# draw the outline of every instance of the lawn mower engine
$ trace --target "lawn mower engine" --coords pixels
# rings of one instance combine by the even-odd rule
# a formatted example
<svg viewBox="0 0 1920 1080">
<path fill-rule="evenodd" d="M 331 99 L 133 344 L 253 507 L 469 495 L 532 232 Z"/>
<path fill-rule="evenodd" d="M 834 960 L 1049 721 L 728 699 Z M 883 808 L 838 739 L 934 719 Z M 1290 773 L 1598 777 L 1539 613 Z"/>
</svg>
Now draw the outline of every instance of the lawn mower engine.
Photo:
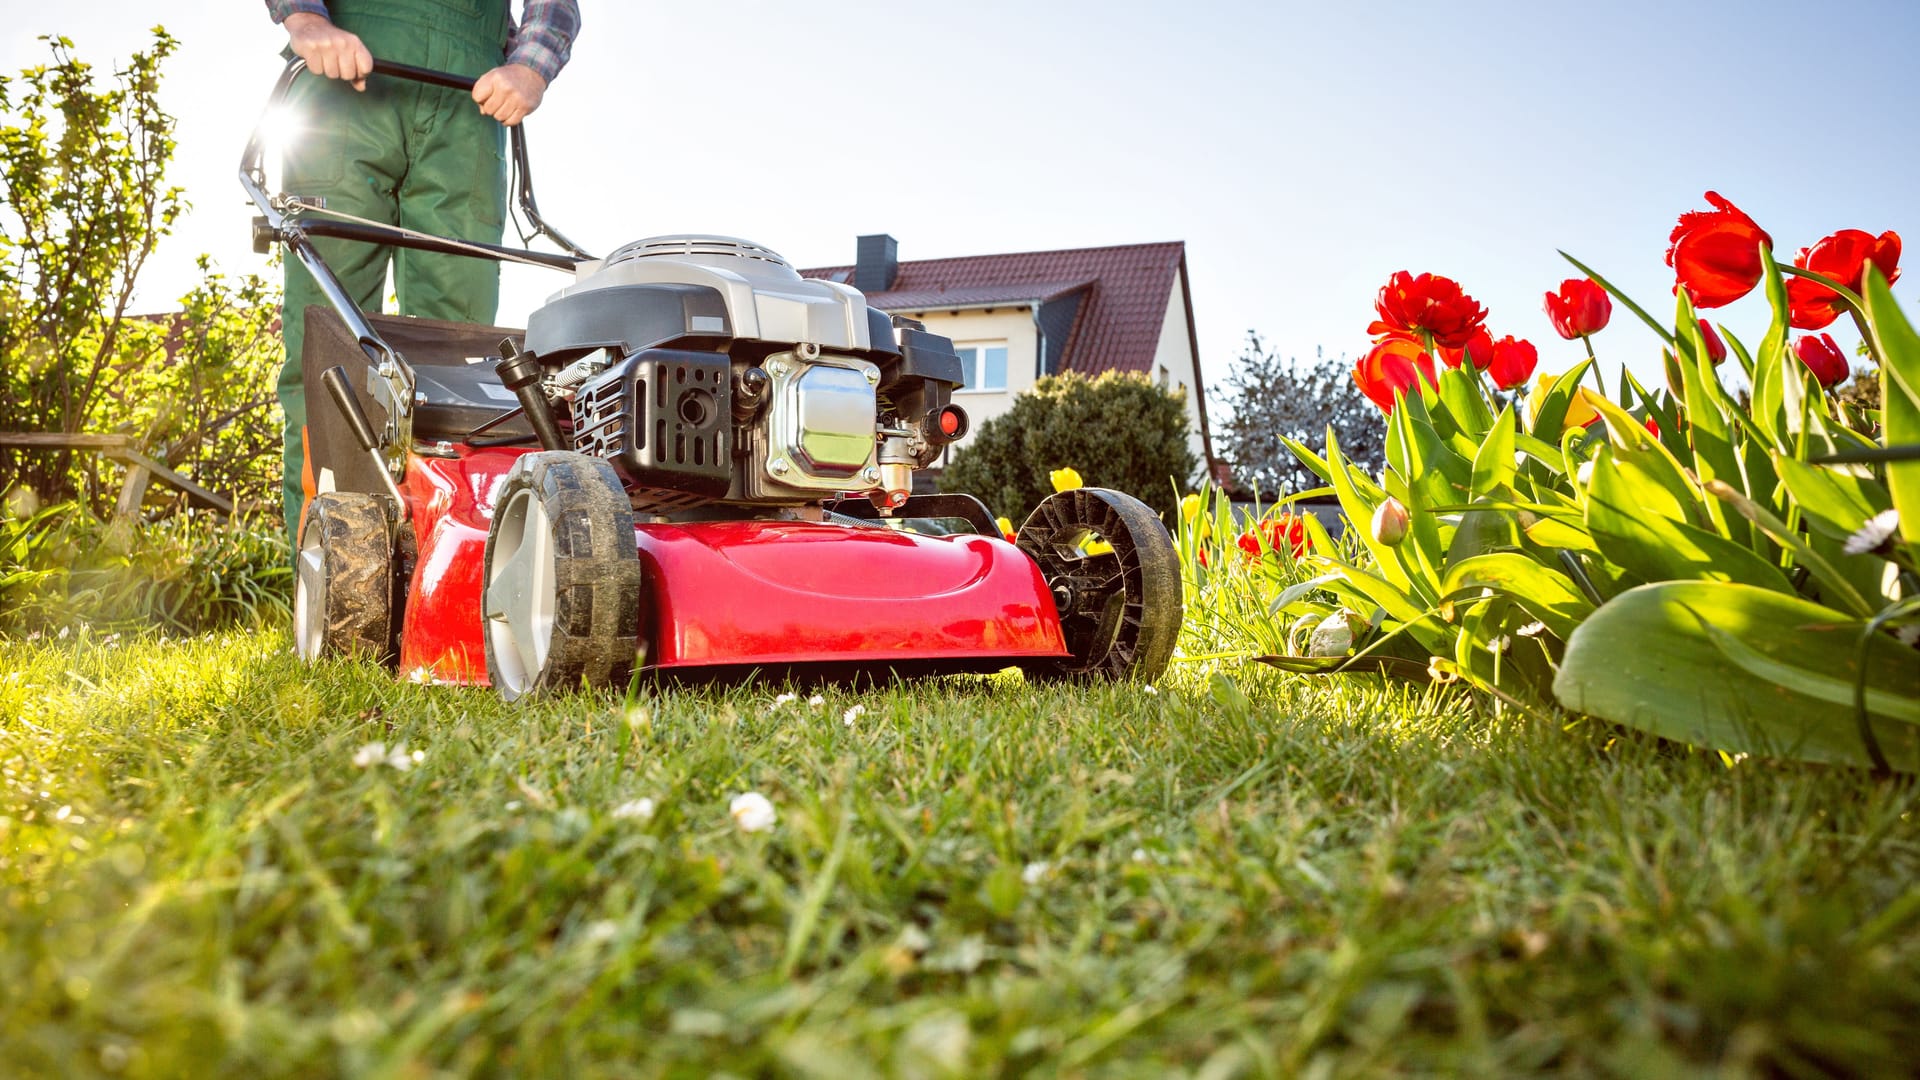
<svg viewBox="0 0 1920 1080">
<path fill-rule="evenodd" d="M 776 253 L 730 238 L 687 236 L 648 239 L 621 248 L 532 315 L 526 340 L 525 356 L 553 373 L 544 385 L 550 399 L 565 404 L 560 416 L 573 450 L 614 463 L 637 510 L 661 513 L 718 503 L 740 506 L 799 506 L 846 493 L 862 493 L 884 512 L 902 506 L 911 495 L 912 476 L 968 431 L 965 412 L 950 402 L 964 376 L 950 341 L 868 307 L 859 291 L 838 283 L 800 278 Z"/>
<path fill-rule="evenodd" d="M 505 333 L 491 364 L 461 348 L 401 345 L 416 390 L 398 422 L 379 396 L 340 405 L 393 437 L 370 457 L 401 465 L 395 486 L 341 482 L 352 464 L 330 471 L 303 529 L 297 621 L 303 656 L 365 647 L 393 659 L 416 678 L 491 685 L 510 698 L 582 686 L 624 685 L 636 668 L 713 676 L 761 670 L 919 674 L 995 670 L 1016 664 L 1042 676 L 1153 678 L 1167 665 L 1180 624 L 1181 586 L 1171 541 L 1156 515 L 1128 495 L 1094 488 L 1050 497 L 1008 542 L 977 498 L 912 494 L 913 477 L 968 431 L 967 414 L 951 402 L 964 377 L 950 340 L 873 308 L 848 284 L 804 278 L 762 246 L 718 236 L 671 236 L 639 241 L 577 268 L 575 281 L 532 314 L 523 337 Z M 310 308 L 308 379 L 365 346 L 343 330 L 332 352 Z M 389 342 L 422 332 L 416 321 L 368 316 Z M 383 571 L 392 588 L 384 613 L 376 596 Z"/>
</svg>

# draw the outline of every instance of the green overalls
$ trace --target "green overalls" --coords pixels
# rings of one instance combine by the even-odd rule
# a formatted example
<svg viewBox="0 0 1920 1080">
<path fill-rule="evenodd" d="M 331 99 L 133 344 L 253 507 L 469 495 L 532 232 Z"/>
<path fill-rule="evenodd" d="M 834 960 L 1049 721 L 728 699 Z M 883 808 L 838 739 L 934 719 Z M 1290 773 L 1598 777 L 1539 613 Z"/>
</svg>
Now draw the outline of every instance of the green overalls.
<svg viewBox="0 0 1920 1080">
<path fill-rule="evenodd" d="M 372 75 L 361 92 L 342 81 L 309 74 L 300 77 L 288 96 L 301 130 L 284 158 L 282 189 L 292 195 L 324 197 L 328 209 L 452 238 L 498 244 L 502 234 L 506 198 L 505 129 L 496 121 L 481 114 L 468 93 Z M 358 35 L 375 58 L 476 77 L 503 63 L 510 25 L 507 0 L 329 0 L 332 22 Z M 320 238 L 315 247 L 363 311 L 381 312 L 389 260 L 401 314 L 484 324 L 494 320 L 499 294 L 498 265 L 490 261 Z M 296 260 L 287 260 L 283 320 L 286 355 L 277 390 L 285 414 L 284 503 L 288 535 L 296 541 L 302 504 L 302 431 L 307 417 L 300 370 L 305 307 L 327 302 L 312 278 Z"/>
</svg>

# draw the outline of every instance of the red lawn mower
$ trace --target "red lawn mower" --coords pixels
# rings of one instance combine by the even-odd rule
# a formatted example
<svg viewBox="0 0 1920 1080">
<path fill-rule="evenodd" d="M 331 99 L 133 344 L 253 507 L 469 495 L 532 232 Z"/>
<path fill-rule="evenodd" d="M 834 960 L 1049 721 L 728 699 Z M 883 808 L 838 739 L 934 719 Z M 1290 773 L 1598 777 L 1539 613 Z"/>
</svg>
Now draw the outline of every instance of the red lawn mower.
<svg viewBox="0 0 1920 1080">
<path fill-rule="evenodd" d="M 966 495 L 912 495 L 913 476 L 968 430 L 966 414 L 950 400 L 964 379 L 950 340 L 874 308 L 849 285 L 803 278 L 775 252 L 719 236 L 657 236 L 593 259 L 544 222 L 533 198 L 523 131 L 510 129 L 521 242 L 543 234 L 566 254 L 470 243 L 328 213 L 316 200 L 268 192 L 258 129 L 241 160 L 241 182 L 261 212 L 253 227 L 258 251 L 281 243 L 318 281 L 331 307 L 308 307 L 302 362 L 308 399 L 306 504 L 297 553 L 295 644 L 302 659 L 369 654 L 418 679 L 495 687 L 507 700 L 573 688 L 625 686 L 637 671 L 738 678 L 760 671 L 833 677 L 994 671 L 1015 664 L 1040 677 L 1156 678 L 1169 661 L 1182 619 L 1181 578 L 1169 533 L 1145 505 L 1121 492 L 1086 487 L 1048 497 L 1008 543 L 981 501 Z M 519 330 L 362 313 L 312 245 L 320 237 L 546 266 L 572 277 Z M 375 75 L 470 91 L 472 79 L 380 61 Z M 274 88 L 268 110 L 279 106 L 304 64 L 294 60 Z"/>
</svg>

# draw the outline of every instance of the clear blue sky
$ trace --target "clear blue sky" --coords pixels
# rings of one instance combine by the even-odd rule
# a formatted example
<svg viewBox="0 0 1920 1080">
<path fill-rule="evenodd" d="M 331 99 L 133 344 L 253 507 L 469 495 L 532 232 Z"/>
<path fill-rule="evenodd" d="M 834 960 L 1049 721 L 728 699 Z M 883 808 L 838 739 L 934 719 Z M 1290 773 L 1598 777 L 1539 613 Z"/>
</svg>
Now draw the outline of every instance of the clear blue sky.
<svg viewBox="0 0 1920 1080">
<path fill-rule="evenodd" d="M 1845 6 L 1751 0 L 1547 4 L 1514 0 L 1339 3 L 844 0 L 822 5 L 763 0 L 588 1 L 575 58 L 530 124 L 542 208 L 567 232 L 599 251 L 656 232 L 707 231 L 752 237 L 805 266 L 850 262 L 856 234 L 892 232 L 905 259 L 1177 239 L 1187 241 L 1203 362 L 1210 385 L 1226 373 L 1248 328 L 1291 355 L 1361 351 L 1375 290 L 1398 268 L 1452 275 L 1491 309 L 1493 330 L 1534 339 L 1551 371 L 1582 354 L 1553 335 L 1540 309 L 1541 294 L 1571 272 L 1554 249 L 1576 253 L 1663 315 L 1671 313 L 1664 249 L 1674 218 L 1715 188 L 1757 217 L 1786 255 L 1837 228 L 1895 229 L 1920 244 L 1920 0 L 1861 0 Z M 126 55 L 158 17 L 185 43 L 167 75 L 165 99 L 182 120 L 177 181 L 197 205 L 151 271 L 142 305 L 161 308 L 190 281 L 193 254 L 209 250 L 229 272 L 256 268 L 233 164 L 278 65 L 281 36 L 254 1 L 184 8 L 119 0 L 84 0 L 9 13 L 0 70 L 15 70 L 43 55 L 35 34 L 64 33 L 92 60 Z M 1622 311 L 1598 345 L 1643 372 L 1655 371 L 1652 337 Z M 522 316 L 559 278 L 510 271 L 504 319 Z M 1750 342 L 1765 329 L 1764 301 L 1755 296 L 1719 314 Z M 1912 307 L 1920 270 L 1897 290 Z"/>
</svg>

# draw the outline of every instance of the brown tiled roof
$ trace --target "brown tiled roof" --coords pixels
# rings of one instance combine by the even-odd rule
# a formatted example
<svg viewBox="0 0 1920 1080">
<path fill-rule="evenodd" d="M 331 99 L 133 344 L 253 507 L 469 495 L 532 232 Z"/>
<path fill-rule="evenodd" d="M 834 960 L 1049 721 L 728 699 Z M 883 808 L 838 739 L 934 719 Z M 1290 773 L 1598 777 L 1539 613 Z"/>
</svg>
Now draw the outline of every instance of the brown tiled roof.
<svg viewBox="0 0 1920 1080">
<path fill-rule="evenodd" d="M 989 303 L 1038 302 L 1084 289 L 1084 298 L 1063 355 L 1061 369 L 1091 374 L 1114 370 L 1150 373 L 1170 301 L 1174 297 L 1175 278 L 1184 260 L 1184 243 L 1176 242 L 900 262 L 893 289 L 867 295 L 870 305 L 891 312 L 931 311 L 946 307 L 973 307 Z M 850 280 L 852 267 L 843 266 L 801 270 L 806 277 Z"/>
</svg>

